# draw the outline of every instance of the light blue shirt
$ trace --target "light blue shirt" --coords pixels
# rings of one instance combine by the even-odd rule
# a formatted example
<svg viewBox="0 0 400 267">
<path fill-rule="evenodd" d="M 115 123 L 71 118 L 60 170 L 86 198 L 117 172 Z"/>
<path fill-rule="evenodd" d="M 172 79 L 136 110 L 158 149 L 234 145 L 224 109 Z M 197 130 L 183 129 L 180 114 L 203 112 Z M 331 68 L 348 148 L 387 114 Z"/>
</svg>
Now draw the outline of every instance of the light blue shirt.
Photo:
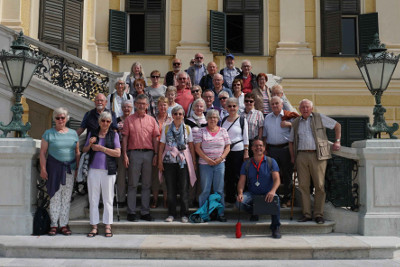
<svg viewBox="0 0 400 267">
<path fill-rule="evenodd" d="M 280 124 L 281 124 L 282 120 L 282 115 L 283 117 L 284 113 L 282 109 L 281 112 L 277 115 L 276 115 L 272 112 L 267 115 L 264 120 L 263 134 L 264 140 L 266 137 L 266 139 L 267 144 L 275 145 L 279 145 L 284 144 L 289 142 L 290 130 L 292 128 L 286 127 L 282 128 Z"/>
</svg>

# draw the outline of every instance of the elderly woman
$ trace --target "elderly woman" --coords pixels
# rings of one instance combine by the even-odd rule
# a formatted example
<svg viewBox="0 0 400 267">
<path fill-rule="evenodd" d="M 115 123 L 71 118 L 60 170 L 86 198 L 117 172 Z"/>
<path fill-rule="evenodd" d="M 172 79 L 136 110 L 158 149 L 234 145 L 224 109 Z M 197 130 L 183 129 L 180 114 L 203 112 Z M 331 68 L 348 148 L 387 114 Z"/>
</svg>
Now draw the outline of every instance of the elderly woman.
<svg viewBox="0 0 400 267">
<path fill-rule="evenodd" d="M 131 67 L 131 69 L 130 73 L 126 78 L 126 92 L 132 94 L 132 96 L 135 92 L 134 81 L 137 79 L 143 79 L 145 83 L 145 87 L 147 87 L 147 84 L 146 77 L 142 68 L 142 65 L 138 62 L 134 62 Z"/>
<path fill-rule="evenodd" d="M 239 112 L 240 114 L 243 113 L 245 108 L 244 99 L 245 94 L 243 92 L 243 83 L 242 79 L 234 79 L 232 86 L 233 96 L 238 99 L 239 105 Z"/>
<path fill-rule="evenodd" d="M 135 92 L 133 95 L 133 102 L 137 96 L 141 94 L 144 94 L 148 97 L 149 101 L 149 105 L 147 110 L 147 114 L 152 116 L 154 117 L 156 113 L 156 104 L 152 96 L 144 90 L 145 86 L 145 80 L 141 79 L 136 79 L 134 82 Z"/>
<path fill-rule="evenodd" d="M 244 160 L 249 158 L 249 150 L 248 127 L 247 120 L 243 117 L 239 116 L 238 113 L 239 106 L 238 99 L 232 97 L 227 100 L 227 106 L 229 115 L 222 120 L 221 127 L 227 129 L 228 134 L 231 141 L 230 151 L 226 159 L 225 186 L 225 201 L 229 203 L 235 203 L 236 198 L 235 195 L 237 191 L 237 184 L 239 180 L 240 172 L 241 167 Z"/>
<path fill-rule="evenodd" d="M 71 196 L 74 182 L 74 176 L 76 177 L 77 164 L 80 158 L 79 145 L 79 139 L 76 131 L 65 127 L 69 117 L 67 109 L 61 107 L 54 110 L 53 115 L 53 119 L 56 127 L 46 130 L 42 137 L 40 155 L 40 176 L 47 181 L 46 187 L 50 198 L 50 216 L 51 222 L 49 236 L 57 235 L 58 225 L 60 226 L 60 232 L 64 235 L 72 235 L 68 226 L 70 205 Z M 46 153 L 48 155 L 46 160 Z"/>
<path fill-rule="evenodd" d="M 193 102 L 196 100 L 201 98 L 202 94 L 202 90 L 200 86 L 198 85 L 194 85 L 191 89 L 191 93 L 193 97 L 194 100 L 193 101 L 189 106 L 188 109 L 187 118 L 191 117 L 194 112 L 193 106 Z"/>
<path fill-rule="evenodd" d="M 117 118 L 118 117 L 123 116 L 122 103 L 124 101 L 130 101 L 133 107 L 133 96 L 130 94 L 125 92 L 125 83 L 122 78 L 118 78 L 116 83 L 115 86 L 115 92 L 107 96 L 107 103 L 106 108 L 115 112 Z M 133 112 L 133 110 L 130 111 Z"/>
<path fill-rule="evenodd" d="M 292 112 L 297 112 L 297 110 L 292 106 L 290 102 L 285 95 L 283 91 L 283 87 L 281 85 L 277 84 L 271 87 L 271 97 L 276 96 L 280 97 L 282 99 L 283 105 L 283 110 L 286 110 Z"/>
<path fill-rule="evenodd" d="M 104 206 L 103 217 L 103 222 L 105 226 L 105 237 L 113 237 L 111 226 L 113 222 L 113 209 L 114 187 L 116 178 L 117 164 L 117 158 L 121 156 L 120 147 L 119 135 L 109 128 L 113 117 L 109 112 L 103 111 L 99 117 L 99 127 L 93 134 L 89 133 L 83 152 L 89 152 L 88 190 L 90 209 L 90 223 L 92 226 L 92 230 L 86 235 L 89 237 L 95 237 L 98 233 L 99 213 L 98 204 L 99 206 L 100 193 L 102 197 Z"/>
<path fill-rule="evenodd" d="M 168 88 L 164 85 L 160 83 L 160 72 L 157 70 L 153 70 L 150 75 L 151 80 L 152 84 L 145 89 L 145 93 L 152 96 L 152 97 L 155 102 L 156 107 L 157 109 L 157 104 L 159 97 L 164 96 L 165 96 L 166 88 Z"/>
<path fill-rule="evenodd" d="M 177 195 L 176 188 L 179 188 L 180 200 L 180 214 L 182 223 L 187 223 L 188 219 L 189 205 L 188 200 L 189 180 L 194 183 L 196 179 L 195 170 L 196 163 L 195 158 L 195 153 L 193 143 L 193 138 L 191 128 L 184 123 L 184 109 L 179 106 L 172 109 L 173 122 L 164 126 L 161 135 L 159 150 L 158 166 L 160 171 L 164 173 L 166 183 L 168 192 L 168 216 L 165 221 L 168 222 L 172 222 L 176 216 L 176 201 Z"/>
<path fill-rule="evenodd" d="M 158 164 L 152 167 L 152 189 L 153 199 L 150 208 L 157 208 L 158 204 L 158 196 L 160 187 L 162 187 L 163 193 L 164 204 L 164 208 L 168 207 L 167 206 L 167 188 L 164 180 L 160 183 L 159 177 Z M 160 130 L 160 136 L 158 137 L 158 141 L 160 140 L 162 132 L 163 126 L 172 123 L 172 118 L 168 115 L 167 111 L 168 107 L 168 99 L 163 96 L 159 98 L 157 106 L 158 108 L 158 113 L 155 118 Z"/>
<path fill-rule="evenodd" d="M 229 98 L 229 94 L 225 91 L 221 91 L 218 95 L 219 100 L 221 105 L 220 110 L 220 118 L 221 120 L 227 116 L 229 115 L 227 108 L 227 99 Z"/>
<path fill-rule="evenodd" d="M 199 205 L 201 208 L 209 196 L 211 191 L 211 187 L 213 187 L 213 191 L 218 193 L 221 197 L 222 206 L 225 206 L 224 195 L 224 184 L 225 160 L 230 150 L 230 146 L 231 142 L 228 134 L 225 128 L 221 128 L 217 124 L 219 120 L 219 114 L 217 110 L 212 109 L 207 112 L 206 118 L 208 124 L 206 127 L 200 128 L 194 139 L 195 147 L 196 151 L 200 158 L 199 159 L 200 179 L 202 191 L 199 197 Z M 222 209 L 222 213 L 218 214 L 218 220 L 222 222 L 227 222 Z"/>
<path fill-rule="evenodd" d="M 126 174 L 127 176 L 126 169 L 124 163 L 124 159 L 122 155 L 121 155 L 118 160 L 117 181 L 117 200 L 119 207 L 124 207 L 126 203 Z M 122 107 L 123 115 L 117 118 L 117 121 L 119 137 L 120 143 L 122 143 L 122 139 L 121 132 L 123 128 L 124 122 L 127 117 L 132 114 L 133 110 L 133 105 L 131 101 L 130 100 L 126 100 L 122 102 Z"/>
<path fill-rule="evenodd" d="M 263 73 L 259 73 L 257 76 L 258 88 L 253 89 L 251 92 L 255 94 L 257 98 L 255 104 L 255 108 L 263 113 L 264 117 L 269 113 L 271 112 L 270 105 L 269 101 L 270 101 L 271 96 L 268 88 L 266 84 L 268 80 L 267 74 Z"/>
<path fill-rule="evenodd" d="M 245 109 L 243 114 L 241 115 L 245 116 L 248 123 L 249 135 L 248 134 L 249 140 L 249 147 L 251 147 L 254 140 L 262 138 L 264 121 L 264 117 L 261 111 L 255 109 L 254 105 L 256 97 L 256 95 L 252 93 L 249 93 L 245 95 Z M 249 152 L 249 157 L 253 157 L 253 152 L 251 149 Z"/>
</svg>

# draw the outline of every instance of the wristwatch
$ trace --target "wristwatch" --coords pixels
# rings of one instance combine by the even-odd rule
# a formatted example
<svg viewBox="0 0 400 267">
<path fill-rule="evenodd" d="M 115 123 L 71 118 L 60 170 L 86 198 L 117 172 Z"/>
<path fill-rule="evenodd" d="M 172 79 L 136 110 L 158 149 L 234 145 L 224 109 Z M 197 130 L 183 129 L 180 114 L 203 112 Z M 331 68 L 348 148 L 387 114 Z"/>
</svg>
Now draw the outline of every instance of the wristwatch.
<svg viewBox="0 0 400 267">
<path fill-rule="evenodd" d="M 336 139 L 335 142 L 340 142 L 341 139 Z"/>
</svg>

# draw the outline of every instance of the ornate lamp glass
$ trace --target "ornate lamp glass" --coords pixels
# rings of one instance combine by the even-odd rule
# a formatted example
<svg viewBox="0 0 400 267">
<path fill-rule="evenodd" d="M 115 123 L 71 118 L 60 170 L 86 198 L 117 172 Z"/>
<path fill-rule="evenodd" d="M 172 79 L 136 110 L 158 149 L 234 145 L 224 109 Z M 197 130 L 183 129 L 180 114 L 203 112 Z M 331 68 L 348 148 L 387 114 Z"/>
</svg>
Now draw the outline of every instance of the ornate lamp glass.
<svg viewBox="0 0 400 267">
<path fill-rule="evenodd" d="M 27 131 L 31 128 L 31 124 L 29 122 L 24 125 L 22 121 L 23 109 L 21 102 L 21 97 L 25 89 L 28 85 L 35 71 L 38 64 L 41 60 L 41 58 L 35 56 L 30 48 L 24 41 L 23 32 L 21 31 L 18 37 L 11 45 L 11 50 L 7 52 L 3 49 L 0 54 L 0 59 L 8 81 L 15 97 L 15 103 L 11 110 L 13 113 L 12 121 L 8 125 L 4 125 L 3 122 L 0 122 L 0 130 L 4 132 L 0 137 L 6 137 L 9 132 L 15 131 L 18 137 L 27 137 Z"/>
<path fill-rule="evenodd" d="M 393 140 L 398 138 L 392 134 L 399 129 L 399 125 L 395 122 L 392 126 L 388 126 L 385 121 L 384 114 L 386 110 L 381 104 L 381 97 L 383 93 L 387 88 L 390 82 L 391 78 L 399 60 L 400 55 L 396 56 L 392 53 L 387 53 L 385 45 L 380 43 L 378 34 L 375 34 L 375 40 L 369 47 L 369 53 L 360 57 L 355 60 L 365 82 L 369 90 L 374 97 L 376 103 L 373 112 L 374 117 L 372 126 L 368 123 L 369 138 L 381 137 L 381 132 L 387 132 Z"/>
</svg>

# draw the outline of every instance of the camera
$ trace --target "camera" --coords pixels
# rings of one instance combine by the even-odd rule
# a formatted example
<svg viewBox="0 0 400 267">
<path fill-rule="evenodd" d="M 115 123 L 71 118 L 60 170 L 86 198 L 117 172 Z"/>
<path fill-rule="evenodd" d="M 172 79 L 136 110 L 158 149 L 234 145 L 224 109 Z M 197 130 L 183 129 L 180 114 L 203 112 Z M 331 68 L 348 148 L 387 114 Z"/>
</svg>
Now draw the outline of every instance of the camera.
<svg viewBox="0 0 400 267">
<path fill-rule="evenodd" d="M 177 147 L 179 151 L 181 151 L 186 150 L 186 145 L 184 144 L 179 144 Z"/>
</svg>

